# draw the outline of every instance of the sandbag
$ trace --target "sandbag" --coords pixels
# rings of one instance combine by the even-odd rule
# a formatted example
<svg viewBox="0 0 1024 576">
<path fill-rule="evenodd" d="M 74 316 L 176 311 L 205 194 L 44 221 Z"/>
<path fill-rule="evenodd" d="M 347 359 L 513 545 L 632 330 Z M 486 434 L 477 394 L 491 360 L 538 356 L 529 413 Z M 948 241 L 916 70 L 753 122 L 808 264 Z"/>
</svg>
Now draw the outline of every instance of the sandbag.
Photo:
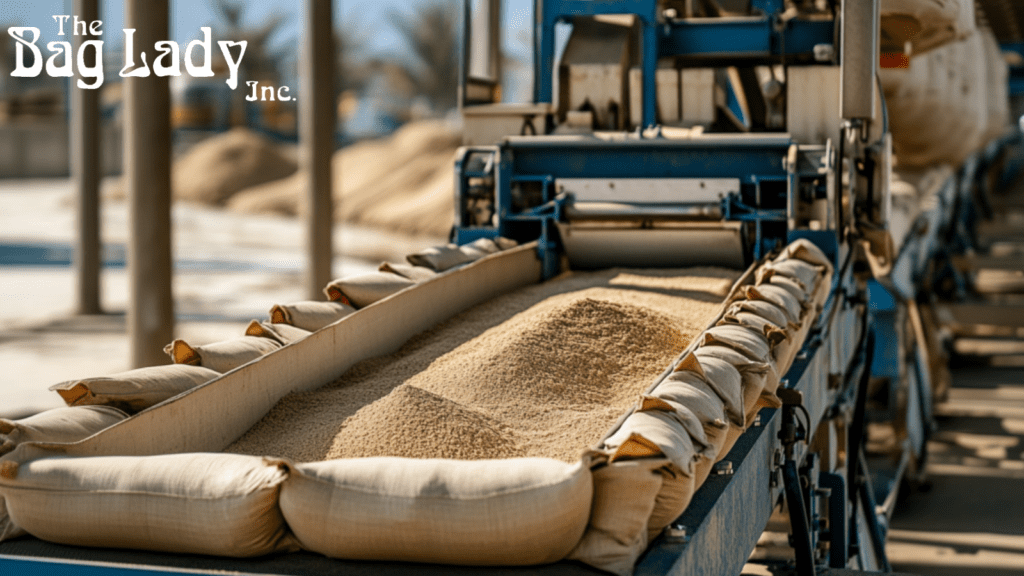
<svg viewBox="0 0 1024 576">
<path fill-rule="evenodd" d="M 274 339 L 283 346 L 290 344 L 310 335 L 312 332 L 287 324 L 280 323 L 276 324 L 269 322 L 260 322 L 253 320 L 248 326 L 245 333 L 247 336 L 251 336 Z"/>
<path fill-rule="evenodd" d="M 380 264 L 378 270 L 382 272 L 389 272 L 403 277 L 416 282 L 428 280 L 437 275 L 437 272 L 429 268 L 421 266 L 416 266 L 405 264 L 385 263 Z"/>
<path fill-rule="evenodd" d="M 593 503 L 589 521 L 585 532 L 579 543 L 567 557 L 619 576 L 631 576 L 637 560 L 646 548 L 649 541 L 648 521 L 654 509 L 657 496 L 662 487 L 663 477 L 659 470 L 665 468 L 669 463 L 667 459 L 648 458 L 640 460 L 622 460 L 593 469 Z"/>
<path fill-rule="evenodd" d="M 767 336 L 760 332 L 744 326 L 727 324 L 712 327 L 704 331 L 698 339 L 701 347 L 718 345 L 733 349 L 741 353 L 751 361 L 759 363 L 771 363 L 771 349 Z"/>
<path fill-rule="evenodd" d="M 449 244 L 444 246 L 428 248 L 407 256 L 407 261 L 414 266 L 421 266 L 429 268 L 437 272 L 442 272 L 451 268 L 470 262 L 474 260 L 473 256 L 461 251 L 457 245 L 453 244 Z"/>
<path fill-rule="evenodd" d="M 304 549 L 336 558 L 424 562 L 465 565 L 528 565 L 555 562 L 565 557 L 581 539 L 587 524 L 593 492 L 588 460 L 572 465 L 546 458 L 468 461 L 392 458 L 364 458 L 335 460 L 295 465 L 281 492 L 280 505 L 285 518 Z"/>
<path fill-rule="evenodd" d="M 486 238 L 481 238 L 460 247 L 462 252 L 470 256 L 475 260 L 500 251 L 500 249 L 493 239 Z"/>
<path fill-rule="evenodd" d="M 179 454 L 137 457 L 115 456 L 81 458 L 55 457 L 21 463 L 4 462 L 5 471 L 0 476 L 0 493 L 5 497 L 10 521 L 37 538 L 61 544 L 237 557 L 259 556 L 274 552 L 298 550 L 287 530 L 277 504 L 280 486 L 287 474 L 282 461 L 250 456 L 219 454 Z"/>
<path fill-rule="evenodd" d="M 290 304 L 276 305 L 270 310 L 270 319 L 272 324 L 288 324 L 312 332 L 317 331 L 343 318 L 356 311 L 354 307 L 339 301 L 326 302 L 314 301 L 303 301 Z"/>
<path fill-rule="evenodd" d="M 781 329 L 787 329 L 791 323 L 788 319 L 786 312 L 779 306 L 764 300 L 751 300 L 745 299 L 736 301 L 729 306 L 726 311 L 726 316 L 736 316 L 743 312 L 747 312 L 761 317 L 770 322 Z"/>
<path fill-rule="evenodd" d="M 759 300 L 771 303 L 779 307 L 785 313 L 786 317 L 787 323 L 799 323 L 802 315 L 802 305 L 793 295 L 783 288 L 769 284 L 764 284 L 756 286 L 749 286 L 745 288 L 744 293 L 747 299 L 756 301 Z"/>
<path fill-rule="evenodd" d="M 789 340 L 790 336 L 787 331 L 757 314 L 743 311 L 724 315 L 717 325 L 734 325 L 743 326 L 753 330 L 765 336 L 773 353 L 773 357 L 777 359 L 776 350 L 781 344 Z"/>
<path fill-rule="evenodd" d="M 669 382 L 676 382 L 693 384 L 699 381 L 707 384 L 719 397 L 723 401 L 725 413 L 729 420 L 742 430 L 744 426 L 745 418 L 742 391 L 742 377 L 738 370 L 731 364 L 724 360 L 708 357 L 699 360 L 694 353 L 690 353 L 675 367 L 675 371 L 666 378 L 654 391 L 660 390 Z M 673 400 L 668 395 L 666 399 Z"/>
<path fill-rule="evenodd" d="M 798 281 L 792 278 L 779 275 L 772 275 L 765 283 L 780 287 L 790 292 L 799 302 L 803 303 L 808 301 L 813 291 L 806 288 Z"/>
<path fill-rule="evenodd" d="M 175 340 L 164 348 L 164 352 L 168 354 L 175 364 L 188 364 L 202 366 L 220 373 L 227 372 L 282 347 L 281 343 L 274 339 L 266 337 L 244 336 L 239 338 L 203 345 L 193 346 L 180 339 Z"/>
<path fill-rule="evenodd" d="M 377 271 L 336 279 L 331 282 L 324 288 L 324 292 L 331 301 L 339 301 L 350 304 L 356 308 L 362 308 L 374 303 L 415 284 L 415 281 L 394 273 Z"/>
<path fill-rule="evenodd" d="M 128 417 L 126 413 L 116 408 L 108 406 L 79 406 L 75 407 L 51 409 L 26 418 L 15 420 L 0 419 L 0 455 L 10 452 L 18 445 L 25 442 L 75 442 L 90 436 Z"/>
<path fill-rule="evenodd" d="M 735 350 L 720 346 L 704 346 L 696 350 L 695 354 L 702 363 L 707 363 L 711 359 L 717 359 L 725 361 L 734 366 L 739 372 L 741 376 L 742 387 L 743 409 L 745 417 L 745 424 L 749 425 L 751 411 L 760 395 L 765 391 L 772 392 L 777 388 L 779 380 L 778 374 L 765 363 L 755 362 Z"/>
<path fill-rule="evenodd" d="M 140 368 L 108 376 L 68 381 L 51 386 L 49 389 L 58 393 L 69 406 L 103 405 L 116 407 L 130 414 L 141 411 L 205 383 L 220 375 L 209 368 L 180 364 L 171 365 Z"/>
<path fill-rule="evenodd" d="M 789 258 L 787 259 L 774 261 L 758 269 L 756 274 L 757 284 L 764 284 L 774 276 L 781 276 L 790 278 L 796 281 L 805 293 L 813 292 L 822 276 L 823 268 L 797 259 Z"/>
<path fill-rule="evenodd" d="M 821 249 L 809 240 L 801 238 L 793 241 L 785 247 L 775 260 L 777 262 L 792 258 L 804 261 L 814 265 L 822 266 L 829 270 L 832 268 L 832 262 L 824 253 Z"/>
</svg>

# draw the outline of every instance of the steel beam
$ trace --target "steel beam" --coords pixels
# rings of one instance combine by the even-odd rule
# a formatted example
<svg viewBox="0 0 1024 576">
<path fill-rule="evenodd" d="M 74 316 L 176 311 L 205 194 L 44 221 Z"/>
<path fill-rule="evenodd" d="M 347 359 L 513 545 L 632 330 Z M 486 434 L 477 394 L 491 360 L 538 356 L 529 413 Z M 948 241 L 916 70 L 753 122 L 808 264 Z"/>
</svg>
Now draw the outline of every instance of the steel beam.
<svg viewBox="0 0 1024 576">
<path fill-rule="evenodd" d="M 171 210 L 171 140 L 169 79 L 151 74 L 147 77 L 126 77 L 125 82 L 125 97 L 124 178 L 128 194 L 130 219 L 129 262 L 129 301 L 128 322 L 132 366 L 137 367 L 165 364 L 169 361 L 161 348 L 173 339 L 174 321 L 172 285 Z M 125 0 L 125 29 L 134 29 L 135 63 L 141 65 L 141 47 L 148 47 L 146 62 L 152 64 L 156 55 L 154 44 L 169 37 L 169 0 Z"/>
<path fill-rule="evenodd" d="M 71 109 L 70 128 L 71 173 L 76 196 L 77 238 L 74 254 L 77 289 L 77 313 L 82 314 L 97 314 L 101 312 L 100 276 L 101 266 L 100 204 L 99 193 L 100 180 L 102 176 L 101 149 L 101 131 L 98 89 L 83 89 L 76 85 L 81 76 L 77 74 L 70 84 Z M 75 0 L 73 13 L 85 22 L 91 22 L 99 19 L 99 0 Z M 75 55 L 79 53 L 84 42 L 94 38 L 75 34 L 73 38 Z M 88 57 L 101 58 L 99 54 L 94 55 Z"/>
<path fill-rule="evenodd" d="M 332 194 L 332 159 L 334 144 L 336 113 L 334 101 L 334 50 L 331 0 L 308 0 L 305 4 L 303 50 L 301 69 L 301 91 L 299 99 L 300 143 L 304 173 L 307 179 L 307 214 L 306 235 L 307 265 L 305 283 L 308 299 L 323 300 L 322 290 L 331 279 L 333 254 L 332 229 L 334 208 Z"/>
</svg>

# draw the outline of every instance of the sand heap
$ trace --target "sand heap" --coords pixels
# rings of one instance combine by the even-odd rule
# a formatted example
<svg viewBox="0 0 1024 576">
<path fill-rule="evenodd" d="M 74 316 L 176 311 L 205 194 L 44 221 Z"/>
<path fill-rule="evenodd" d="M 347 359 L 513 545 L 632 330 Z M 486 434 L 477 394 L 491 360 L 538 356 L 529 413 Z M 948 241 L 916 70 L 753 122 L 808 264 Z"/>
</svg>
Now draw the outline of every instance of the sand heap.
<svg viewBox="0 0 1024 576">
<path fill-rule="evenodd" d="M 595 445 L 635 400 L 713 318 L 738 273 L 722 269 L 696 268 L 684 270 L 609 271 L 568 274 L 550 282 L 527 288 L 476 307 L 411 340 L 396 354 L 359 363 L 339 380 L 321 389 L 285 397 L 267 416 L 226 451 L 238 453 L 286 457 L 298 461 L 377 456 L 472 459 L 520 457 L 550 457 L 569 462 L 577 460 L 583 449 Z"/>
<path fill-rule="evenodd" d="M 442 121 L 421 121 L 408 124 L 388 138 L 357 143 L 336 152 L 333 162 L 334 193 L 337 206 L 336 219 L 416 235 L 447 236 L 453 222 L 452 201 L 454 179 L 452 170 L 455 150 L 461 143 L 461 137 Z M 305 209 L 305 184 L 302 175 L 294 176 L 244 190 L 228 201 L 228 208 L 242 212 L 296 215 Z"/>
</svg>

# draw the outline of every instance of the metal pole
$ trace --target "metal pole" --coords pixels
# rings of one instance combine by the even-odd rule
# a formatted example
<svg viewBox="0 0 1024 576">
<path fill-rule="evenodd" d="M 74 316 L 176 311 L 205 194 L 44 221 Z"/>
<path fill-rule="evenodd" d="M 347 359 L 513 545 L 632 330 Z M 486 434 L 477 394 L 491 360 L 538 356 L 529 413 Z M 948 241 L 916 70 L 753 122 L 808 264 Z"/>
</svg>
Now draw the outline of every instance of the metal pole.
<svg viewBox="0 0 1024 576">
<path fill-rule="evenodd" d="M 336 112 L 334 98 L 334 50 L 331 0 L 307 0 L 305 12 L 305 31 L 299 96 L 300 138 L 304 171 L 307 178 L 307 253 L 306 288 L 309 299 L 320 300 L 324 298 L 322 290 L 331 279 L 333 251 L 332 238 L 333 208 L 331 168 L 334 143 Z"/>
<path fill-rule="evenodd" d="M 100 152 L 101 146 L 101 126 L 99 120 L 99 89 L 84 89 L 77 87 L 77 81 L 81 76 L 77 75 L 70 81 L 71 103 L 70 144 L 71 156 L 71 172 L 77 200 L 77 245 L 74 253 L 77 278 L 77 310 L 79 314 L 101 314 L 100 287 L 101 253 L 99 188 L 102 171 Z M 91 22 L 99 19 L 99 0 L 74 0 L 74 14 L 86 22 Z M 73 35 L 74 54 L 78 54 L 82 44 L 92 37 Z"/>
<path fill-rule="evenodd" d="M 125 79 L 125 126 L 124 135 L 125 179 L 130 206 L 129 277 L 130 290 L 128 319 L 132 366 L 137 367 L 165 364 L 169 360 L 162 352 L 162 347 L 173 339 L 174 323 L 172 291 L 171 218 L 171 144 L 169 79 L 151 74 L 147 77 L 129 77 Z M 169 0 L 125 0 L 125 28 L 134 29 L 135 63 L 141 65 L 141 51 L 147 50 L 147 65 L 152 66 L 155 54 L 154 43 L 169 39 Z"/>
</svg>

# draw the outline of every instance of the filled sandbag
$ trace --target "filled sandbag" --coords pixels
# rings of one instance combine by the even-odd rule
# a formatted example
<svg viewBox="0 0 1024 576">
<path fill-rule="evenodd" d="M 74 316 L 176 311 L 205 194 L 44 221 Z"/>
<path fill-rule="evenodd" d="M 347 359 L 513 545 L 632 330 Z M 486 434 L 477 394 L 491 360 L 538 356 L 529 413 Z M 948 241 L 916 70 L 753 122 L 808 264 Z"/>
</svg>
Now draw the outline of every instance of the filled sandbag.
<svg viewBox="0 0 1024 576">
<path fill-rule="evenodd" d="M 272 324 L 286 324 L 312 332 L 315 332 L 343 318 L 356 311 L 354 307 L 341 301 L 322 302 L 318 301 L 303 301 L 294 303 L 273 306 L 270 311 L 270 319 Z"/>
<path fill-rule="evenodd" d="M 380 265 L 378 270 L 382 272 L 389 272 L 406 278 L 415 282 L 419 282 L 431 279 L 439 273 L 427 267 L 396 263 L 391 263 L 385 262 Z"/>
<path fill-rule="evenodd" d="M 474 260 L 473 256 L 460 250 L 458 245 L 452 244 L 443 246 L 427 248 L 416 253 L 407 256 L 407 261 L 414 266 L 420 266 L 429 268 L 437 272 L 442 272 L 460 265 L 465 264 Z"/>
<path fill-rule="evenodd" d="M 725 413 L 728 418 L 734 425 L 742 430 L 745 422 L 745 415 L 742 391 L 742 376 L 735 366 L 724 360 L 708 357 L 700 359 L 692 352 L 681 360 L 674 370 L 655 390 L 656 394 L 660 397 L 664 394 L 661 390 L 671 382 L 696 385 L 698 381 L 708 385 L 719 397 L 723 401 Z M 669 400 L 673 400 L 672 396 L 663 396 Z"/>
<path fill-rule="evenodd" d="M 765 300 L 753 300 L 745 299 L 734 302 L 727 308 L 725 316 L 737 316 L 741 313 L 746 312 L 757 315 L 778 327 L 785 330 L 790 327 L 791 322 L 783 308 Z"/>
<path fill-rule="evenodd" d="M 785 313 L 786 317 L 787 323 L 799 323 L 802 313 L 802 304 L 790 292 L 783 288 L 769 284 L 763 284 L 756 286 L 749 286 L 745 288 L 744 293 L 745 297 L 749 300 L 768 302 L 777 306 Z"/>
<path fill-rule="evenodd" d="M 25 442 L 75 442 L 90 436 L 128 417 L 126 413 L 116 408 L 108 406 L 79 406 L 73 407 L 52 409 L 18 420 L 0 419 L 0 455 L 10 452 L 18 445 Z"/>
<path fill-rule="evenodd" d="M 712 327 L 704 331 L 699 338 L 700 347 L 721 346 L 733 349 L 741 353 L 753 362 L 771 364 L 771 348 L 767 336 L 762 332 L 740 325 L 725 324 Z"/>
<path fill-rule="evenodd" d="M 356 308 L 362 308 L 374 303 L 415 284 L 416 282 L 396 273 L 376 271 L 333 280 L 324 288 L 324 292 L 331 301 L 347 302 Z"/>
<path fill-rule="evenodd" d="M 593 503 L 587 528 L 578 545 L 572 550 L 566 559 L 578 561 L 619 576 L 630 576 L 638 558 L 646 548 L 649 541 L 648 521 L 654 509 L 657 496 L 662 487 L 663 477 L 659 470 L 664 469 L 670 462 L 666 459 L 647 458 L 639 460 L 620 460 L 613 463 L 600 465 L 593 470 Z"/>
<path fill-rule="evenodd" d="M 799 302 L 803 303 L 809 300 L 813 290 L 808 289 L 799 282 L 793 278 L 779 275 L 773 275 L 764 282 L 765 283 L 780 287 L 790 292 Z"/>
<path fill-rule="evenodd" d="M 656 534 L 680 515 L 689 503 L 696 488 L 696 466 L 709 446 L 701 425 L 694 415 L 684 408 L 659 399 L 643 406 L 628 417 L 617 431 L 605 441 L 604 447 L 612 453 L 611 463 L 621 460 L 648 458 L 668 458 L 669 464 L 659 470 L 663 477 L 662 485 L 656 497 L 647 528 L 649 535 Z"/>
<path fill-rule="evenodd" d="M 266 337 L 244 336 L 225 341 L 203 345 L 193 346 L 183 340 L 178 339 L 167 345 L 164 350 L 176 364 L 188 364 L 202 366 L 220 373 L 224 373 L 256 359 L 281 347 L 281 343 L 274 339 Z"/>
<path fill-rule="evenodd" d="M 550 563 L 564 558 L 578 543 L 587 525 L 593 492 L 589 462 L 582 461 L 574 465 L 543 458 L 472 461 L 383 457 L 333 460 L 295 465 L 281 492 L 280 505 L 287 522 L 304 549 L 335 558 L 423 562 L 463 565 L 528 565 Z"/>
<path fill-rule="evenodd" d="M 824 271 L 823 267 L 814 265 L 794 258 L 788 258 L 769 263 L 759 268 L 756 274 L 757 284 L 763 284 L 776 275 L 794 279 L 806 294 L 814 291 Z"/>
<path fill-rule="evenodd" d="M 217 372 L 204 367 L 181 364 L 140 368 L 104 377 L 97 377 L 63 382 L 48 388 L 58 393 L 69 406 L 103 405 L 116 407 L 130 414 L 141 411 L 205 383 L 219 376 Z"/>
<path fill-rule="evenodd" d="M 724 360 L 738 369 L 742 379 L 742 388 L 743 408 L 745 416 L 745 427 L 750 425 L 756 413 L 755 408 L 758 398 L 764 394 L 774 394 L 779 384 L 778 374 L 765 363 L 754 362 L 737 351 L 721 346 L 707 346 L 699 348 L 695 351 L 700 361 L 706 363 L 711 359 Z"/>
<path fill-rule="evenodd" d="M 27 535 L 28 533 L 13 523 L 10 518 L 7 512 L 6 503 L 4 498 L 0 495 L 0 542 Z"/>
<path fill-rule="evenodd" d="M 287 474 L 283 462 L 259 457 L 219 454 L 179 454 L 137 457 L 113 456 L 80 458 L 56 457 L 23 462 L 3 461 L 0 487 L 11 521 L 35 537 L 60 544 L 237 557 L 259 556 L 274 552 L 298 550 L 284 523 L 278 504 L 279 489 Z"/>
<path fill-rule="evenodd" d="M 801 238 L 794 241 L 787 245 L 776 258 L 775 261 L 780 261 L 791 258 L 800 260 L 815 265 L 822 266 L 830 270 L 832 267 L 832 262 L 824 253 L 821 249 L 809 240 Z"/>
<path fill-rule="evenodd" d="M 779 346 L 789 340 L 790 336 L 788 332 L 772 322 L 757 314 L 750 312 L 738 312 L 724 315 L 717 325 L 736 325 L 745 327 L 753 330 L 765 336 L 773 353 L 773 358 L 778 359 L 776 351 Z"/>
<path fill-rule="evenodd" d="M 274 339 L 283 346 L 290 344 L 309 336 L 312 332 L 287 324 L 281 323 L 275 324 L 271 322 L 261 322 L 253 320 L 248 326 L 245 333 L 248 336 Z"/>
<path fill-rule="evenodd" d="M 501 250 L 494 240 L 487 238 L 480 238 L 470 243 L 460 246 L 460 251 L 470 256 L 475 260 L 483 257 L 487 255 L 495 253 Z"/>
</svg>

